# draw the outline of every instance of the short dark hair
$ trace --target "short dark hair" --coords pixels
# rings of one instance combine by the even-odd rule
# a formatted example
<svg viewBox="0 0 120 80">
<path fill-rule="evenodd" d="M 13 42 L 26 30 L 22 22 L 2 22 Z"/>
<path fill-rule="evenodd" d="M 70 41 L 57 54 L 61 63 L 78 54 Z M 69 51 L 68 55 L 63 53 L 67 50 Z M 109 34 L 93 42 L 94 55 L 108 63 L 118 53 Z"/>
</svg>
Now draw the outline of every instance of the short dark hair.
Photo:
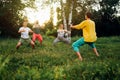
<svg viewBox="0 0 120 80">
<path fill-rule="evenodd" d="M 86 12 L 85 15 L 89 18 L 93 17 L 91 16 L 93 15 L 89 12 Z"/>
</svg>

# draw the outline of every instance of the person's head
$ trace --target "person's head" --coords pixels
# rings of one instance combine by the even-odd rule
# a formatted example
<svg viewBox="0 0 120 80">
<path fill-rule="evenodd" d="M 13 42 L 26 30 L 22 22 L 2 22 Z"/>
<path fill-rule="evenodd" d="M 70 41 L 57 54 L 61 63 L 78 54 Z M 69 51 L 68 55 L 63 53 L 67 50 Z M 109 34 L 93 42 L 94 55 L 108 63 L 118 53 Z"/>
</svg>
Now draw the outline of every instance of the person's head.
<svg viewBox="0 0 120 80">
<path fill-rule="evenodd" d="M 85 19 L 91 19 L 92 15 L 90 12 L 86 12 L 85 15 Z"/>
<path fill-rule="evenodd" d="M 26 17 L 24 17 L 24 22 L 28 22 L 28 18 Z"/>
<path fill-rule="evenodd" d="M 23 22 L 23 27 L 27 27 L 28 22 L 26 21 Z"/>
<path fill-rule="evenodd" d="M 37 20 L 36 19 L 35 24 L 39 24 L 39 21 Z"/>
<path fill-rule="evenodd" d="M 63 24 L 60 24 L 59 27 L 59 29 L 63 29 L 64 28 Z"/>
</svg>

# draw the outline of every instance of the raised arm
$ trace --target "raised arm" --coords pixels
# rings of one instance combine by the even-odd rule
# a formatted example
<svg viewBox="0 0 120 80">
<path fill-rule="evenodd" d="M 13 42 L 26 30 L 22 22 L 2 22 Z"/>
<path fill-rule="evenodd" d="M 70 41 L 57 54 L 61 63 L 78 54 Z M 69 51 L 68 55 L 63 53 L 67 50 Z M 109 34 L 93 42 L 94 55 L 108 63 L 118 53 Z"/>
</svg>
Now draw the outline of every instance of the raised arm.
<svg viewBox="0 0 120 80">
<path fill-rule="evenodd" d="M 76 29 L 83 29 L 84 28 L 86 24 L 85 21 L 81 22 L 80 24 L 73 26 L 71 26 L 71 28 Z"/>
</svg>

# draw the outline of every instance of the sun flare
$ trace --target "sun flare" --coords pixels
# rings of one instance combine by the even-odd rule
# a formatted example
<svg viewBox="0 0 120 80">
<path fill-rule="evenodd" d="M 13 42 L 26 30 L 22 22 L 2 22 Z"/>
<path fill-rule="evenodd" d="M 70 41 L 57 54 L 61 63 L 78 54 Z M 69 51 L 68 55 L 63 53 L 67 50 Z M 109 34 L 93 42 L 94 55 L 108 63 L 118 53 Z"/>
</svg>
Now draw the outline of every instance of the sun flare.
<svg viewBox="0 0 120 80">
<path fill-rule="evenodd" d="M 25 8 L 26 14 L 27 17 L 30 23 L 34 23 L 37 19 L 39 22 L 41 26 L 43 24 L 50 19 L 50 10 L 51 9 L 47 8 L 43 10 L 41 9 L 42 10 L 37 10 L 37 11 L 30 8 Z"/>
<path fill-rule="evenodd" d="M 45 6 L 43 9 L 41 6 L 42 2 L 38 0 L 35 1 L 36 9 L 28 8 L 28 7 L 24 9 L 24 14 L 27 18 L 29 22 L 29 23 L 33 23 L 37 20 L 38 20 L 40 25 L 44 25 L 44 23 L 48 22 L 50 19 L 51 14 L 49 13 L 51 13 L 50 10 L 50 6 Z M 57 21 L 57 14 L 56 10 L 57 6 L 55 3 L 53 6 L 54 11 L 53 18 L 53 24 L 56 25 Z"/>
</svg>

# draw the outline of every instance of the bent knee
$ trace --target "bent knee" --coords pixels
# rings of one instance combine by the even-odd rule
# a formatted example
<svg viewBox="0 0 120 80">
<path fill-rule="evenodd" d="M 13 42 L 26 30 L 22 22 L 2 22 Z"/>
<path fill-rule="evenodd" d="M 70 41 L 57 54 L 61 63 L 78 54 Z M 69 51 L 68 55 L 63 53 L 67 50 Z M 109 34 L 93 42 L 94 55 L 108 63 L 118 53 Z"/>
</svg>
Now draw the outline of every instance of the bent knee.
<svg viewBox="0 0 120 80">
<path fill-rule="evenodd" d="M 36 45 L 35 44 L 32 40 L 31 43 L 32 45 Z"/>
<path fill-rule="evenodd" d="M 73 48 L 76 47 L 76 43 L 74 42 L 72 45 Z"/>
</svg>

